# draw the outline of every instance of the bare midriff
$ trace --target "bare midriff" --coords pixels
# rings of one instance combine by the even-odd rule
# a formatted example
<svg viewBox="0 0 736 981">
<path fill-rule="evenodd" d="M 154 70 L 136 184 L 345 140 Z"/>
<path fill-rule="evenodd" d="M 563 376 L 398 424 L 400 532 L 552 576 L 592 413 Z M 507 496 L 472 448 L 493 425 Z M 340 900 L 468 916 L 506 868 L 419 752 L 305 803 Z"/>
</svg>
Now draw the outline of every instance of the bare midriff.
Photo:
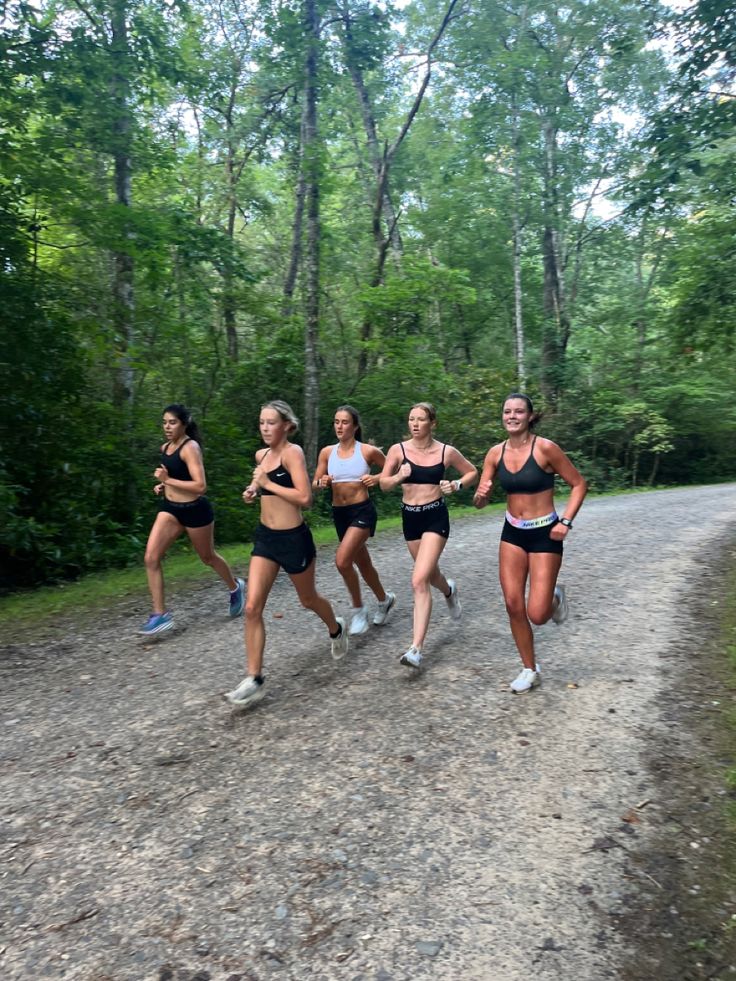
<svg viewBox="0 0 736 981">
<path fill-rule="evenodd" d="M 553 490 L 549 489 L 533 494 L 509 494 L 507 498 L 507 509 L 513 516 L 522 520 L 529 520 L 549 514 L 554 510 Z"/>
<path fill-rule="evenodd" d="M 332 497 L 332 505 L 338 507 L 352 505 L 364 502 L 368 499 L 368 492 L 362 481 L 342 481 L 331 483 Z"/>
<path fill-rule="evenodd" d="M 297 506 L 277 496 L 264 496 L 260 497 L 261 505 L 260 519 L 262 524 L 273 530 L 287 530 L 301 526 L 303 522 L 302 510 Z"/>
</svg>

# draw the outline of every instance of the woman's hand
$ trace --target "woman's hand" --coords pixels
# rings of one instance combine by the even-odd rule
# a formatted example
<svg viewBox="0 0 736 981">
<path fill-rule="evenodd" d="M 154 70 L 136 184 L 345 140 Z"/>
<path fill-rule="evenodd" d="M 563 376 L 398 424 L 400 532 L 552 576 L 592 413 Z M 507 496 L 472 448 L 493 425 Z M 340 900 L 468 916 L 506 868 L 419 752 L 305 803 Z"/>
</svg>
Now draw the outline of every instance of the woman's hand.
<svg viewBox="0 0 736 981">
<path fill-rule="evenodd" d="M 268 473 L 262 465 L 257 465 L 253 472 L 251 486 L 255 486 L 257 488 L 263 488 L 268 481 Z"/>
<path fill-rule="evenodd" d="M 440 490 L 443 495 L 449 495 L 454 493 L 456 489 L 454 481 L 444 479 L 440 481 L 439 486 Z"/>
<path fill-rule="evenodd" d="M 488 501 L 493 485 L 491 480 L 481 480 L 477 488 L 473 498 L 473 503 L 475 507 L 479 509 L 487 505 Z"/>
<path fill-rule="evenodd" d="M 153 475 L 161 484 L 165 484 L 169 476 L 168 469 L 162 465 L 156 468 Z"/>
<path fill-rule="evenodd" d="M 159 495 L 163 493 L 165 484 L 161 483 L 158 483 L 158 484 L 154 486 L 153 490 L 156 495 Z"/>
<path fill-rule="evenodd" d="M 554 541 L 564 541 L 567 535 L 569 528 L 558 521 L 550 530 L 550 539 Z"/>
<path fill-rule="evenodd" d="M 411 474 L 411 466 L 409 462 L 402 463 L 397 472 L 397 484 L 404 482 Z"/>
<path fill-rule="evenodd" d="M 252 504 L 258 496 L 259 490 L 258 486 L 252 483 L 244 491 L 242 495 L 243 499 L 246 504 Z"/>
<path fill-rule="evenodd" d="M 320 489 L 328 489 L 332 485 L 333 481 L 332 477 L 328 474 L 323 474 L 316 483 L 316 487 Z"/>
<path fill-rule="evenodd" d="M 372 474 L 368 473 L 361 476 L 360 481 L 365 487 L 369 489 L 374 487 L 378 485 L 380 480 L 380 474 Z"/>
</svg>

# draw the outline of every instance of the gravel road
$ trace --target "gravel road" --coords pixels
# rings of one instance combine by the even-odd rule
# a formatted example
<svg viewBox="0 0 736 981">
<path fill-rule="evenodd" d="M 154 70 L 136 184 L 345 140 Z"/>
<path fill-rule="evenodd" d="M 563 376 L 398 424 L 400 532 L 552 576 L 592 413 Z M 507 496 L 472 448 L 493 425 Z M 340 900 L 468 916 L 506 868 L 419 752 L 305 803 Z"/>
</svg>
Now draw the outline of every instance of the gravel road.
<svg viewBox="0 0 736 981">
<path fill-rule="evenodd" d="M 232 713 L 220 696 L 242 676 L 242 624 L 226 619 L 226 597 L 214 583 L 171 598 L 178 629 L 157 643 L 143 643 L 133 632 L 148 611 L 128 602 L 92 625 L 67 624 L 55 640 L 7 643 L 0 649 L 3 783 L 0 978 L 182 981 L 267 979 L 377 981 L 508 981 L 621 979 L 640 955 L 637 939 L 618 927 L 633 899 L 656 878 L 637 858 L 661 832 L 662 800 L 649 752 L 663 738 L 694 758 L 704 752 L 696 734 L 676 728 L 663 710 L 667 693 L 690 669 L 681 638 L 693 634 L 693 601 L 707 569 L 736 531 L 735 484 L 588 500 L 570 535 L 561 577 L 568 587 L 571 615 L 564 626 L 547 625 L 536 632 L 543 687 L 518 697 L 507 689 L 518 668 L 497 581 L 498 513 L 456 520 L 442 566 L 458 583 L 465 613 L 459 627 L 450 620 L 443 601 L 436 602 L 426 650 L 427 670 L 413 677 L 396 660 L 411 640 L 410 560 L 399 532 L 379 533 L 371 549 L 386 586 L 398 592 L 398 605 L 389 624 L 357 640 L 344 663 L 332 663 L 323 627 L 298 606 L 287 578 L 280 576 L 267 608 L 266 699 L 250 712 Z M 348 604 L 328 547 L 318 557 L 319 587 L 343 610 Z M 700 863 L 709 864 L 708 838 L 694 841 Z"/>
</svg>

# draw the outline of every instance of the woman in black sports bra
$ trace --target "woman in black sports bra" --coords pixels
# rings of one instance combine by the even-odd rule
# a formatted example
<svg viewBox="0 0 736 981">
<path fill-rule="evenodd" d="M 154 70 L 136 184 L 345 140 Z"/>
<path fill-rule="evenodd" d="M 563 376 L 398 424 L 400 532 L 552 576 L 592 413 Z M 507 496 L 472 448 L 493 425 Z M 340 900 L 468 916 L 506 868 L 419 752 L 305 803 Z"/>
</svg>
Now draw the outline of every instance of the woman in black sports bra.
<svg viewBox="0 0 736 981">
<path fill-rule="evenodd" d="M 481 508 L 487 505 L 495 477 L 507 494 L 507 509 L 499 551 L 499 574 L 513 637 L 522 660 L 522 671 L 509 687 L 516 693 L 526 692 L 540 684 L 541 678 L 535 654 L 532 624 L 544 624 L 551 618 L 558 624 L 567 618 L 567 603 L 564 586 L 556 584 L 562 560 L 563 544 L 587 492 L 587 483 L 559 446 L 550 440 L 534 435 L 533 428 L 540 416 L 535 414 L 531 400 L 525 395 L 513 393 L 504 401 L 502 419 L 509 438 L 490 449 L 486 455 L 480 481 L 474 497 L 474 506 Z M 556 474 L 572 488 L 563 515 L 559 517 L 555 509 L 553 495 Z M 526 595 L 527 578 L 529 582 L 528 599 Z"/>
<path fill-rule="evenodd" d="M 427 632 L 432 608 L 431 585 L 443 592 L 452 618 L 459 621 L 462 611 L 456 584 L 452 579 L 446 579 L 439 569 L 439 559 L 449 536 L 449 516 L 443 496 L 472 486 L 477 480 L 477 469 L 454 447 L 437 441 L 434 436 L 437 419 L 436 411 L 430 403 L 422 402 L 412 406 L 408 418 L 410 437 L 406 442 L 394 444 L 389 450 L 380 480 L 381 490 L 388 491 L 402 485 L 402 522 L 405 540 L 414 561 L 412 584 L 414 597 L 413 636 L 411 647 L 400 657 L 400 664 L 415 669 L 421 668 L 423 647 Z M 460 475 L 460 479 L 446 480 L 445 470 L 452 466 Z"/>
<path fill-rule="evenodd" d="M 161 446 L 160 466 L 153 472 L 157 482 L 153 490 L 161 499 L 160 510 L 149 535 L 144 559 L 154 611 L 138 632 L 144 636 L 155 636 L 171 629 L 175 623 L 165 607 L 162 560 L 169 548 L 184 530 L 202 561 L 213 568 L 227 585 L 230 592 L 229 612 L 231 617 L 239 616 L 243 609 L 245 585 L 244 580 L 234 577 L 228 563 L 214 550 L 214 512 L 205 495 L 206 481 L 198 428 L 186 406 L 172 403 L 163 410 L 163 427 L 166 443 Z"/>
<path fill-rule="evenodd" d="M 261 520 L 255 532 L 250 562 L 245 617 L 246 676 L 235 689 L 225 696 L 230 703 L 240 708 L 252 705 L 264 696 L 265 689 L 262 670 L 265 639 L 264 608 L 279 571 L 282 567 L 295 586 L 301 605 L 317 614 L 330 631 L 332 657 L 337 660 L 345 656 L 348 649 L 348 633 L 344 619 L 336 617 L 329 601 L 316 591 L 315 568 L 316 551 L 310 530 L 303 520 L 302 509 L 312 506 L 312 492 L 302 448 L 288 440 L 298 428 L 298 420 L 290 406 L 279 399 L 262 405 L 259 422 L 260 434 L 266 447 L 256 452 L 256 465 L 251 482 L 243 493 L 244 503 L 251 504 L 261 496 Z"/>
</svg>

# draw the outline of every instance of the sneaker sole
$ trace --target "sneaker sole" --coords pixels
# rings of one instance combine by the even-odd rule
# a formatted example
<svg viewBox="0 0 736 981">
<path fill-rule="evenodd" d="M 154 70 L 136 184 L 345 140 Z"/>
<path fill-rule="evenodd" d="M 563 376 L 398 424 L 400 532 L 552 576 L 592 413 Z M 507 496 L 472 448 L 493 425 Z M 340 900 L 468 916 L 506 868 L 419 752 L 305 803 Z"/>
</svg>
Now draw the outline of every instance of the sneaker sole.
<svg viewBox="0 0 736 981">
<path fill-rule="evenodd" d="M 521 690 L 510 688 L 513 694 L 527 694 L 537 688 L 541 686 L 541 680 L 539 680 L 534 683 L 528 688 Z"/>
<path fill-rule="evenodd" d="M 349 629 L 348 634 L 350 637 L 361 636 L 369 632 L 371 626 L 367 624 L 365 628 L 361 630 L 355 630 Z"/>
<path fill-rule="evenodd" d="M 174 622 L 169 622 L 149 631 L 138 631 L 138 636 L 148 637 L 152 637 L 168 631 L 174 627 Z"/>
<path fill-rule="evenodd" d="M 411 669 L 415 671 L 420 671 L 422 668 L 422 663 L 416 664 L 413 663 L 404 656 L 406 655 L 402 655 L 400 659 L 400 664 Z"/>
<path fill-rule="evenodd" d="M 240 701 L 232 700 L 227 693 L 222 697 L 235 709 L 245 709 L 250 707 L 260 701 L 265 697 L 265 691 L 260 690 L 246 700 Z"/>
</svg>

